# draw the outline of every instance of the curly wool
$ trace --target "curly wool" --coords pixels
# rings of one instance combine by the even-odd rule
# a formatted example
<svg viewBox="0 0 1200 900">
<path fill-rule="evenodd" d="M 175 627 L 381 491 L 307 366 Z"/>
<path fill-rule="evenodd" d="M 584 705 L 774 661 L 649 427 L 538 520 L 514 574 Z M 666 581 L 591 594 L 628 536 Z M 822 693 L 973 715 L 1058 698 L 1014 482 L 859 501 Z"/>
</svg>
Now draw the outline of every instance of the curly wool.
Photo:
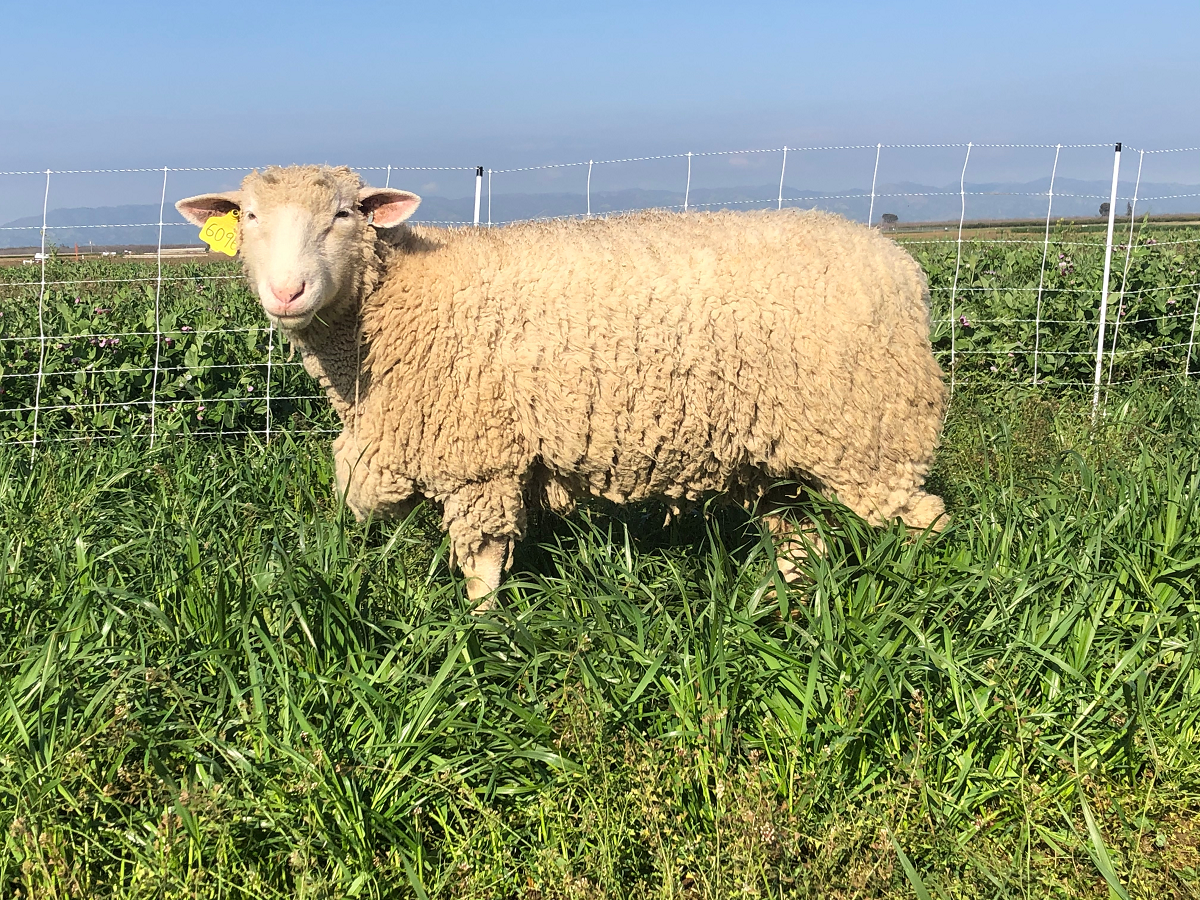
<svg viewBox="0 0 1200 900">
<path fill-rule="evenodd" d="M 622 502 L 654 496 L 688 500 L 716 490 L 746 502 L 782 478 L 808 482 L 876 524 L 896 517 L 923 529 L 943 515 L 942 501 L 921 490 L 938 443 L 947 391 L 929 343 L 929 294 L 924 274 L 907 252 L 870 229 L 822 212 L 672 213 L 654 211 L 604 219 L 513 225 L 490 230 L 403 228 L 387 239 L 366 228 L 365 265 L 380 272 L 364 279 L 360 294 L 294 335 L 310 372 L 322 381 L 346 427 L 334 445 L 339 481 L 355 514 L 401 512 L 416 493 L 441 502 L 456 559 L 469 560 L 488 538 L 520 539 L 525 531 L 525 499 L 533 495 L 560 511 L 587 493 Z"/>
</svg>

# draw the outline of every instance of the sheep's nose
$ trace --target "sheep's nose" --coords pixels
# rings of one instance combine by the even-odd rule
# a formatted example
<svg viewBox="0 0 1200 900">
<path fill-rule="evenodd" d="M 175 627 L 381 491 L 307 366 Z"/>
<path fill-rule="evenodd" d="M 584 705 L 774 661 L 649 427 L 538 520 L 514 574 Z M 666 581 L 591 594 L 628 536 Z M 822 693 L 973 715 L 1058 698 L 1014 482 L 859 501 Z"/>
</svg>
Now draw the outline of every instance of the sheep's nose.
<svg viewBox="0 0 1200 900">
<path fill-rule="evenodd" d="M 293 284 L 288 284 L 281 287 L 272 284 L 271 289 L 276 300 L 285 307 L 299 297 L 304 291 L 305 287 L 305 283 L 301 282 L 298 287 Z"/>
</svg>

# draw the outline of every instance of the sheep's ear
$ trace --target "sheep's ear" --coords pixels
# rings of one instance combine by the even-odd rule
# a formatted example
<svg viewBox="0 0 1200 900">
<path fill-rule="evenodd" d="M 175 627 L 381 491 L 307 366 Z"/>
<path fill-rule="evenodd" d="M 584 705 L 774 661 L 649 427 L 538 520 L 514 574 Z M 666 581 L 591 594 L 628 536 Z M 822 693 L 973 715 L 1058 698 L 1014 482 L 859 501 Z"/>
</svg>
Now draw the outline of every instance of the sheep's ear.
<svg viewBox="0 0 1200 900">
<path fill-rule="evenodd" d="M 359 191 L 359 206 L 364 215 L 373 216 L 373 224 L 378 227 L 386 228 L 398 225 L 406 220 L 415 212 L 421 201 L 420 197 L 410 192 L 395 189 L 366 187 Z"/>
<path fill-rule="evenodd" d="M 192 224 L 202 227 L 209 218 L 226 214 L 234 210 L 241 210 L 241 192 L 236 190 L 231 192 L 200 195 L 178 201 L 175 205 L 176 209 Z"/>
</svg>

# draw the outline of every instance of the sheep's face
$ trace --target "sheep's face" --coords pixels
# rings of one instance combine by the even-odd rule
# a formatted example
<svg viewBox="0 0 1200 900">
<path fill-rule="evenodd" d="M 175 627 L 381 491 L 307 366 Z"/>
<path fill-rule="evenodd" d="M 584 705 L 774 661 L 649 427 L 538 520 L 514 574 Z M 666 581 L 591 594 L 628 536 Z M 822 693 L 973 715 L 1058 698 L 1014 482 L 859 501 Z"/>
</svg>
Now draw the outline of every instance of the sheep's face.
<svg viewBox="0 0 1200 900">
<path fill-rule="evenodd" d="M 421 198 L 404 191 L 363 187 L 360 177 L 350 169 L 306 166 L 252 172 L 244 180 L 240 191 L 199 196 L 180 201 L 176 206 L 191 222 L 201 225 L 211 216 L 239 210 L 239 250 L 249 279 L 268 317 L 286 331 L 306 329 L 316 316 L 357 291 L 364 268 L 374 253 L 374 228 L 397 226 L 415 212 Z"/>
</svg>

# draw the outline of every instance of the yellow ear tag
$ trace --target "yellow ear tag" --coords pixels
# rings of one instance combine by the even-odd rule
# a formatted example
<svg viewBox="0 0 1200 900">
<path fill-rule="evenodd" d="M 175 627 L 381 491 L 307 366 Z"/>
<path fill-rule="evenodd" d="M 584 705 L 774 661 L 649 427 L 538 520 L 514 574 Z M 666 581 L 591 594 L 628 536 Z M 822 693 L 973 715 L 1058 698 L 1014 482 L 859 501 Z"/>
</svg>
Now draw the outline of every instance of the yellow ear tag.
<svg viewBox="0 0 1200 900">
<path fill-rule="evenodd" d="M 223 253 L 232 257 L 236 254 L 238 248 L 237 231 L 238 210 L 234 209 L 225 215 L 209 217 L 200 231 L 200 238 L 209 246 L 211 251 Z"/>
</svg>

